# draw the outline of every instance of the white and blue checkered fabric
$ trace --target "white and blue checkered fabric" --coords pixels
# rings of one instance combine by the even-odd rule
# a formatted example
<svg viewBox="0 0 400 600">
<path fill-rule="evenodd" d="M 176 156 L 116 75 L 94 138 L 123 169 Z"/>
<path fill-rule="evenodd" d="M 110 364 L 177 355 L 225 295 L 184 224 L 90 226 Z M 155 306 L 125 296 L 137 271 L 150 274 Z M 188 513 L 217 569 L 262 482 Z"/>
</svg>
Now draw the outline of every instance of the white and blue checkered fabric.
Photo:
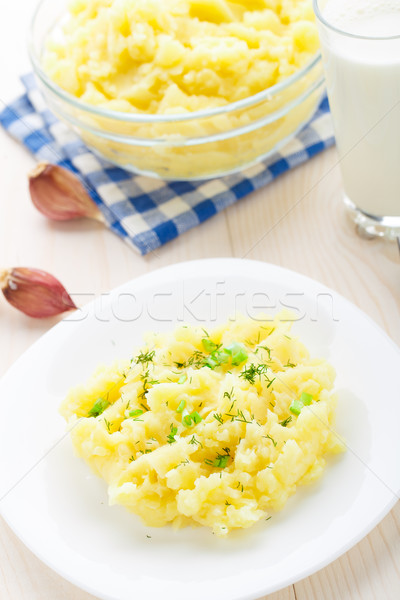
<svg viewBox="0 0 400 600">
<path fill-rule="evenodd" d="M 111 230 L 144 255 L 206 220 L 243 197 L 267 184 L 286 171 L 299 165 L 334 143 L 333 131 L 328 102 L 325 96 L 310 122 L 278 153 L 268 159 L 239 173 L 212 180 L 193 182 L 178 181 L 168 182 L 139 175 L 134 175 L 103 160 L 91 152 L 82 142 L 77 135 L 50 112 L 36 86 L 34 76 L 30 74 L 21 79 L 27 92 L 0 112 L 0 122 L 9 133 L 27 147 L 38 160 L 56 163 L 71 170 L 78 175 L 103 214 Z"/>
</svg>

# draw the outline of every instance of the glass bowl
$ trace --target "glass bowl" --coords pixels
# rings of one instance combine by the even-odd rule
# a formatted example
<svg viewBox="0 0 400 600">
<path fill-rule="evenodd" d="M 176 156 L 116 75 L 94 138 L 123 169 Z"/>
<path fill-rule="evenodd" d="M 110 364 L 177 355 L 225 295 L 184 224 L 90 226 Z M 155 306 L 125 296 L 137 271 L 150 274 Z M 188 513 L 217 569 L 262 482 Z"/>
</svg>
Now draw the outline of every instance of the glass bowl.
<svg viewBox="0 0 400 600">
<path fill-rule="evenodd" d="M 29 38 L 29 53 L 40 88 L 51 110 L 62 120 L 71 126 L 88 147 L 107 160 L 129 171 L 167 180 L 197 180 L 218 177 L 239 171 L 273 154 L 301 129 L 310 118 L 319 104 L 324 83 L 320 52 L 316 53 L 310 62 L 287 79 L 255 95 L 233 103 L 206 111 L 169 115 L 158 115 L 125 113 L 102 108 L 83 102 L 62 89 L 46 75 L 42 67 L 42 55 L 47 36 L 59 22 L 66 10 L 66 1 L 42 0 L 34 15 Z"/>
</svg>

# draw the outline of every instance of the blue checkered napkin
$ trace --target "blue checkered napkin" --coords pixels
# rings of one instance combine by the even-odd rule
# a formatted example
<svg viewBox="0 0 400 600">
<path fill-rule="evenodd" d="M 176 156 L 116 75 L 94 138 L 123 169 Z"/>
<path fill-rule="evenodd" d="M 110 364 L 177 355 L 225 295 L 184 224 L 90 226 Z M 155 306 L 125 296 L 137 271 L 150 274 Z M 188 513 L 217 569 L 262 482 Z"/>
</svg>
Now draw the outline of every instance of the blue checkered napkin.
<svg viewBox="0 0 400 600">
<path fill-rule="evenodd" d="M 71 130 L 50 112 L 36 86 L 33 73 L 21 78 L 27 92 L 8 106 L 0 113 L 0 122 L 11 135 L 22 143 L 40 160 L 45 160 L 68 168 L 78 175 L 103 213 L 110 228 L 123 239 L 142 254 L 146 254 L 204 221 L 253 191 L 267 184 L 284 172 L 302 163 L 334 143 L 333 132 L 327 99 L 323 99 L 318 109 L 307 126 L 278 153 L 266 161 L 253 166 L 240 173 L 213 180 L 194 182 L 168 182 L 132 174 L 114 166 L 93 154 Z"/>
</svg>

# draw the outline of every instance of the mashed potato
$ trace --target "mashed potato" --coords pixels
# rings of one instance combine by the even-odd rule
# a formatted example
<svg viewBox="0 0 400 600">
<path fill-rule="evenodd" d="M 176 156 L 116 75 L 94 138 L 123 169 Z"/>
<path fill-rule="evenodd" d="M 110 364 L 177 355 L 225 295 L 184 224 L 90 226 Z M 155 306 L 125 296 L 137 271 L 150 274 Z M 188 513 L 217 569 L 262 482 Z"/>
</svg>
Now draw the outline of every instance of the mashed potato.
<svg viewBox="0 0 400 600">
<path fill-rule="evenodd" d="M 306 63 L 318 49 L 318 37 L 310 0 L 71 0 L 69 18 L 63 27 L 63 36 L 49 41 L 44 60 L 44 66 L 50 77 L 65 90 L 89 103 L 118 111 L 168 114 L 189 112 L 221 106 L 257 93 L 288 77 Z"/>
<path fill-rule="evenodd" d="M 307 350 L 297 338 L 290 336 L 290 322 L 278 315 L 275 319 L 252 320 L 241 317 L 209 332 L 197 327 L 182 326 L 172 333 L 147 335 L 147 344 L 130 360 L 99 368 L 86 385 L 80 386 L 71 391 L 61 407 L 62 414 L 68 421 L 75 450 L 108 485 L 110 504 L 118 503 L 137 514 L 150 526 L 162 526 L 171 522 L 177 527 L 198 524 L 212 528 L 214 533 L 221 536 L 236 528 L 246 528 L 282 508 L 297 486 L 314 480 L 321 475 L 325 465 L 325 454 L 343 451 L 343 444 L 332 429 L 335 409 L 335 396 L 332 392 L 335 370 L 324 360 L 310 358 Z"/>
<path fill-rule="evenodd" d="M 44 70 L 56 84 L 85 103 L 85 110 L 69 101 L 60 101 L 58 94 L 50 93 L 48 85 L 42 88 L 52 109 L 76 128 L 87 145 L 112 162 L 138 173 L 174 180 L 203 179 L 223 175 L 241 169 L 267 156 L 301 127 L 311 117 L 319 102 L 323 81 L 320 61 L 314 60 L 298 79 L 287 79 L 315 58 L 319 43 L 310 0 L 71 0 L 68 15 L 48 34 L 42 60 Z M 254 95 L 285 80 L 287 84 L 260 99 Z M 110 118 L 103 113 L 106 108 L 124 113 Z M 230 104 L 247 97 L 254 98 L 248 105 Z"/>
</svg>

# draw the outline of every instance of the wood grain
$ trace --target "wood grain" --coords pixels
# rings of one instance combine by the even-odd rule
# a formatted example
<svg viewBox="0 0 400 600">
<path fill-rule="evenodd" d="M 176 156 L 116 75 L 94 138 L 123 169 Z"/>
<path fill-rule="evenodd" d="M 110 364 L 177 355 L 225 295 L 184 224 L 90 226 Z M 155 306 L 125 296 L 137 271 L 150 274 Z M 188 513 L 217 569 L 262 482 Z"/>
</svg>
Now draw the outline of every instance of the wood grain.
<svg viewBox="0 0 400 600">
<path fill-rule="evenodd" d="M 376 240 L 366 241 L 357 237 L 343 210 L 341 198 L 341 184 L 335 148 L 327 151 L 282 177 L 266 188 L 244 199 L 224 212 L 145 258 L 140 257 L 107 230 L 91 223 L 51 224 L 30 206 L 24 174 L 33 166 L 32 157 L 0 130 L 1 193 L 0 200 L 0 266 L 30 265 L 51 271 L 83 302 L 145 272 L 183 260 L 222 256 L 244 257 L 266 261 L 298 271 L 321 281 L 358 305 L 389 334 L 395 342 L 400 343 L 400 299 L 399 254 L 396 246 Z M 400 596 L 400 508 L 398 503 L 394 510 L 359 544 L 326 568 L 289 588 L 268 596 L 268 600 L 398 600 Z M 40 562 L 16 537 L 4 522 L 0 521 L 0 600 L 88 600 L 92 597 L 61 578 Z M 28 67 L 23 42 L 23 30 L 33 9 L 30 0 L 15 0 L 9 6 L 7 17 L 0 19 L 0 47 L 3 57 L 10 47 L 15 49 L 3 72 L 0 87 L 0 102 L 8 100 L 17 89 L 15 73 L 22 72 Z M 0 376 L 15 359 L 57 320 L 34 321 L 13 310 L 0 297 Z M 20 47 L 15 44 L 15 31 L 21 32 Z"/>
</svg>

